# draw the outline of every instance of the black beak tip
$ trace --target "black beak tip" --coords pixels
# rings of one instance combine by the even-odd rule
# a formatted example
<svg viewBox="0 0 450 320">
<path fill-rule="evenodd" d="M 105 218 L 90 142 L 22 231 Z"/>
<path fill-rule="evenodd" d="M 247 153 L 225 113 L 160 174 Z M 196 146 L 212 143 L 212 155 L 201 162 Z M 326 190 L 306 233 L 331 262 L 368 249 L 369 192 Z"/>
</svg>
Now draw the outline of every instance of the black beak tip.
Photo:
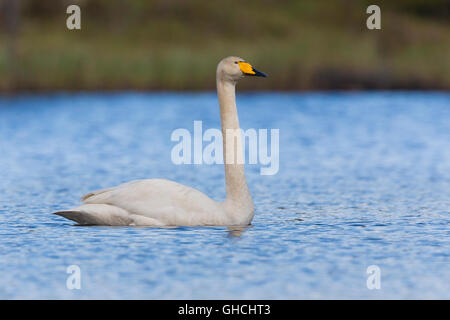
<svg viewBox="0 0 450 320">
<path fill-rule="evenodd" d="M 259 71 L 255 69 L 252 70 L 255 72 L 254 76 L 267 77 L 267 76 L 268 75 L 263 72 Z"/>
</svg>

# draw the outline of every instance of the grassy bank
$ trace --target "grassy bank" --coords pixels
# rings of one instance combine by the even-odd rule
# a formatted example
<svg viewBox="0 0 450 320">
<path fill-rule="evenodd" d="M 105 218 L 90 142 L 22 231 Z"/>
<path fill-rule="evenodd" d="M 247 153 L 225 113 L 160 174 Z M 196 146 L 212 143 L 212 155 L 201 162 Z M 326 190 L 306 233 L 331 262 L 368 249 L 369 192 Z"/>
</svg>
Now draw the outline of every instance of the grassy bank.
<svg viewBox="0 0 450 320">
<path fill-rule="evenodd" d="M 235 0 L 223 1 L 103 1 L 78 1 L 82 10 L 82 31 L 69 31 L 65 26 L 66 15 L 64 2 L 53 6 L 45 1 L 37 8 L 23 0 L 17 30 L 14 36 L 3 27 L 0 36 L 0 91 L 43 90 L 112 90 L 123 89 L 146 90 L 158 89 L 169 90 L 213 90 L 216 64 L 223 56 L 236 55 L 243 57 L 271 76 L 263 81 L 247 81 L 240 86 L 245 89 L 288 90 L 341 89 L 450 89 L 450 26 L 445 16 L 418 13 L 404 6 L 380 5 L 382 9 L 382 30 L 374 31 L 366 29 L 366 1 L 239 1 Z"/>
</svg>

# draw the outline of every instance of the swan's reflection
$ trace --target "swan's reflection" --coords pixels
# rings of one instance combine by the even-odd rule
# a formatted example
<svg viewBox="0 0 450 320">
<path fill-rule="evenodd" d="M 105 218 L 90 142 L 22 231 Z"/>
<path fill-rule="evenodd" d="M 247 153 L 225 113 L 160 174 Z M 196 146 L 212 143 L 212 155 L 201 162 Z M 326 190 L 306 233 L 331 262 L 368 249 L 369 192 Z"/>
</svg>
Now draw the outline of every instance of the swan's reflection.
<svg viewBox="0 0 450 320">
<path fill-rule="evenodd" d="M 227 237 L 232 238 L 240 238 L 246 230 L 253 226 L 251 225 L 248 225 L 244 226 L 227 226 L 227 233 L 228 233 Z"/>
</svg>

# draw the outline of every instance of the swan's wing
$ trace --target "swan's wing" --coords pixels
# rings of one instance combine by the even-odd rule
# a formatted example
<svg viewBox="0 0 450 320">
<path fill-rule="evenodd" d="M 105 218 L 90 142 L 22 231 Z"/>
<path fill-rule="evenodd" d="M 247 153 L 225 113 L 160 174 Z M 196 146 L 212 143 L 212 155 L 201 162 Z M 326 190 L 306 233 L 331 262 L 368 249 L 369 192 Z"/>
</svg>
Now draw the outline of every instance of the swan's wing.
<svg viewBox="0 0 450 320">
<path fill-rule="evenodd" d="M 105 204 L 114 206 L 122 209 L 133 215 L 142 216 L 155 219 L 166 225 L 192 225 L 195 220 L 201 220 L 208 224 L 217 224 L 215 213 L 220 209 L 217 203 L 198 190 L 182 185 L 172 181 L 160 179 L 150 179 L 146 180 L 138 180 L 123 184 L 116 187 L 92 192 L 83 197 L 84 204 Z"/>
<path fill-rule="evenodd" d="M 110 191 L 113 188 L 106 188 L 108 189 L 96 190 L 82 196 L 81 201 L 85 202 L 87 199 L 93 196 Z"/>
<path fill-rule="evenodd" d="M 123 187 L 130 184 L 140 182 L 137 180 L 135 181 L 133 181 L 119 185 L 118 187 L 114 187 L 103 189 L 92 191 L 82 196 L 81 201 L 86 202 L 90 198 L 96 196 L 100 194 L 109 192 L 119 187 Z"/>
</svg>

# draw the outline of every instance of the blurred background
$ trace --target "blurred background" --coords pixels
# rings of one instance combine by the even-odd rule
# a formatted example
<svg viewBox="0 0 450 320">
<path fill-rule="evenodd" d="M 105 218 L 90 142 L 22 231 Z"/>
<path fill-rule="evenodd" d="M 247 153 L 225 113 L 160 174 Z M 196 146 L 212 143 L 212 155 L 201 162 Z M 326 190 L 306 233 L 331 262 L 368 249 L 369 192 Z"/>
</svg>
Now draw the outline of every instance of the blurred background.
<svg viewBox="0 0 450 320">
<path fill-rule="evenodd" d="M 237 1 L 161 0 L 2 0 L 0 4 L 0 92 L 9 93 L 29 91 L 80 90 L 213 90 L 215 86 L 215 66 L 222 57 L 236 55 L 243 57 L 271 76 L 265 81 L 245 81 L 240 84 L 240 89 L 255 90 L 404 89 L 445 90 L 450 89 L 450 25 L 448 0 L 399 0 L 395 1 L 351 0 L 342 1 L 258 0 Z M 381 30 L 367 30 L 366 25 L 366 7 L 374 3 L 381 7 Z M 66 26 L 66 7 L 75 3 L 81 7 L 81 30 L 68 30 Z"/>
</svg>

